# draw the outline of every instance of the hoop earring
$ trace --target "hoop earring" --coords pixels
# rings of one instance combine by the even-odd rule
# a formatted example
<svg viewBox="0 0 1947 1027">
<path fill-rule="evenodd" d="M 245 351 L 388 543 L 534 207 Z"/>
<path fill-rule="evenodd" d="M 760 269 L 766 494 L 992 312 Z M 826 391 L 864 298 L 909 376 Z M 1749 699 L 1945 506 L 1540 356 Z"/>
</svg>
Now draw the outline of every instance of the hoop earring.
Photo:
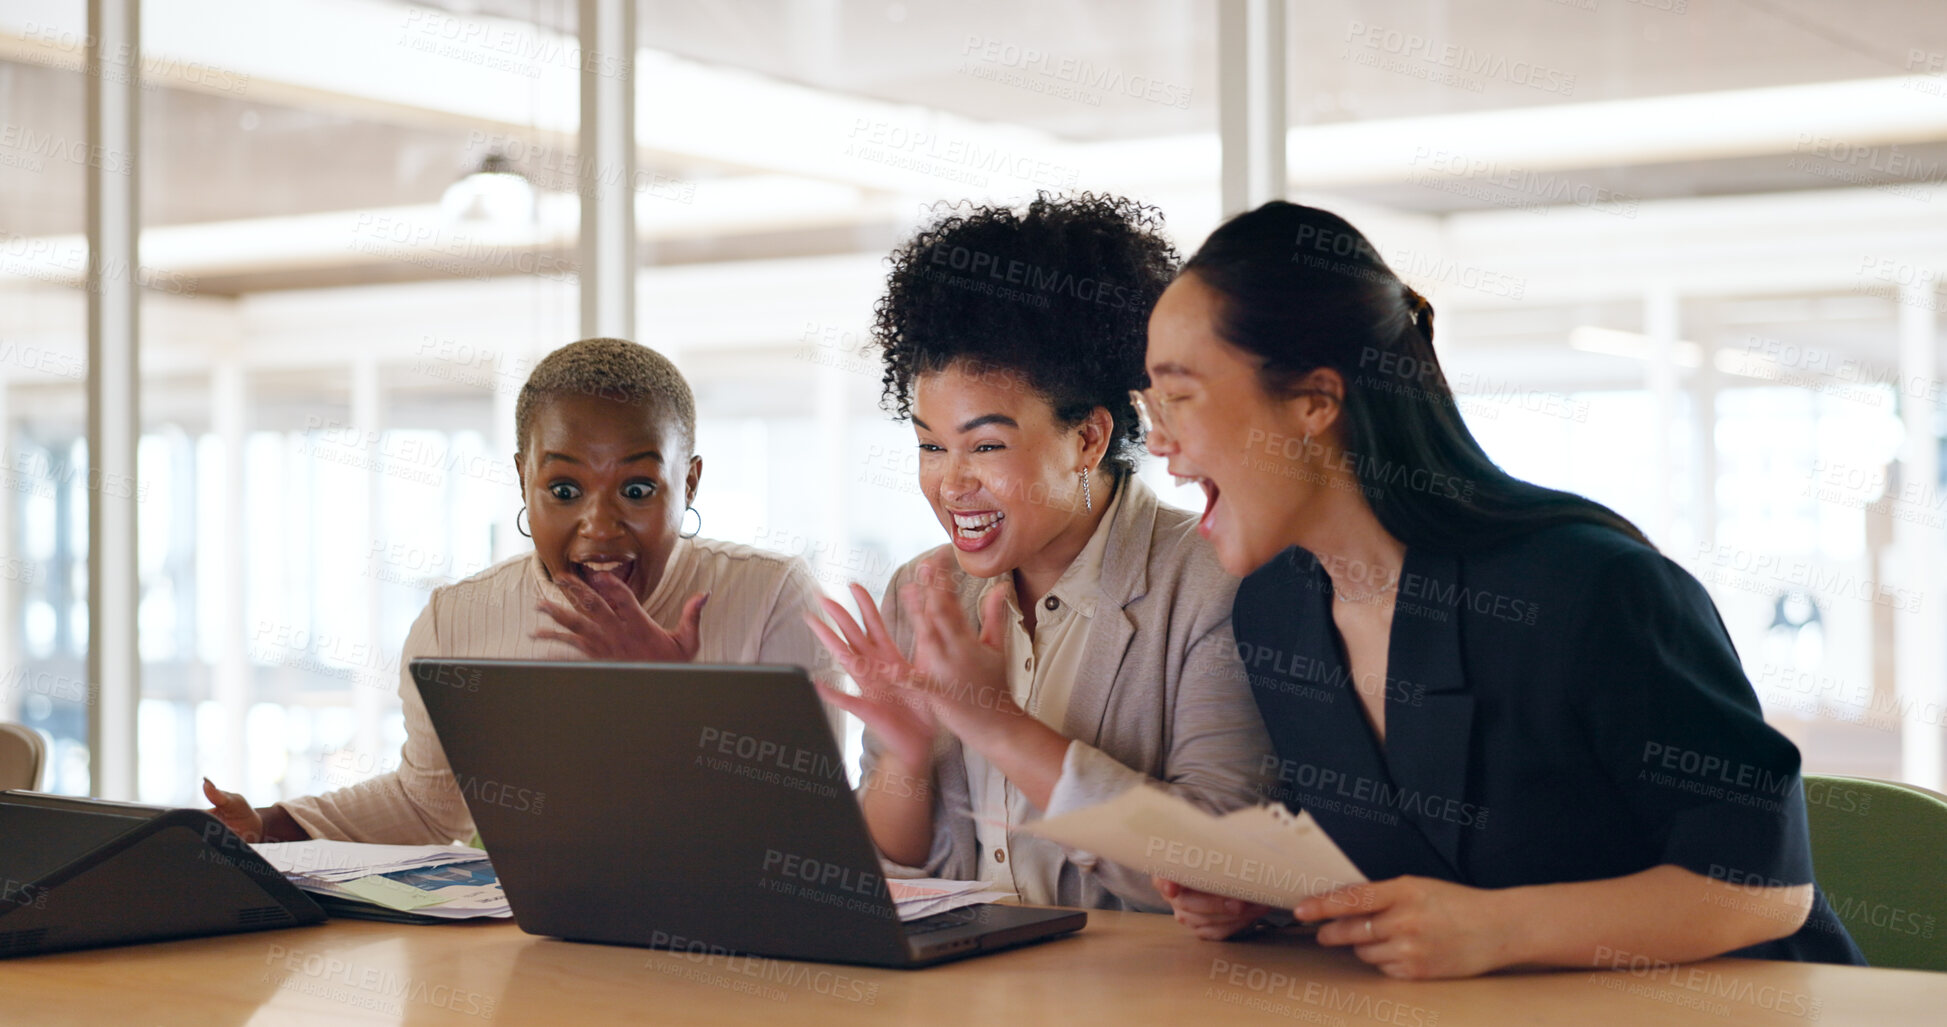
<svg viewBox="0 0 1947 1027">
<path fill-rule="evenodd" d="M 521 520 L 522 516 L 526 514 L 527 508 L 525 505 L 517 512 L 515 525 L 518 533 L 525 537 L 532 538 L 531 534 L 527 528 L 523 527 Z"/>
<path fill-rule="evenodd" d="M 696 514 L 696 528 L 687 532 L 679 531 L 679 537 L 687 539 L 696 537 L 700 533 L 702 525 L 702 518 L 700 513 L 693 505 L 686 507 L 686 514 Z"/>
<path fill-rule="evenodd" d="M 1092 512 L 1092 501 L 1089 472 L 1086 467 L 1079 472 L 1083 492 L 1086 511 Z"/>
</svg>

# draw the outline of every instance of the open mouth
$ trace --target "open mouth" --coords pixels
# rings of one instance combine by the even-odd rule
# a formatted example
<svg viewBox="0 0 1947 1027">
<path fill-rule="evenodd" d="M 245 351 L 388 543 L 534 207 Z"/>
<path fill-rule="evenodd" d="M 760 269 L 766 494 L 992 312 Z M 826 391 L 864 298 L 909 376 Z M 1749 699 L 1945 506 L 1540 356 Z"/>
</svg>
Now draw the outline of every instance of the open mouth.
<svg viewBox="0 0 1947 1027">
<path fill-rule="evenodd" d="M 630 583 L 637 561 L 632 557 L 600 555 L 578 560 L 570 559 L 570 567 L 577 576 L 592 586 L 598 575 L 609 574 L 626 585 Z"/>
<path fill-rule="evenodd" d="M 1199 477 L 1189 477 L 1172 474 L 1178 485 L 1188 484 L 1193 482 L 1199 485 L 1205 493 L 1206 501 L 1205 509 L 1198 522 L 1198 532 L 1207 539 L 1214 529 L 1216 512 L 1219 498 L 1220 490 L 1216 483 L 1210 479 Z"/>
<path fill-rule="evenodd" d="M 1006 515 L 999 510 L 962 512 L 949 510 L 953 524 L 952 538 L 955 546 L 963 551 L 976 551 L 989 545 L 999 534 Z"/>
</svg>

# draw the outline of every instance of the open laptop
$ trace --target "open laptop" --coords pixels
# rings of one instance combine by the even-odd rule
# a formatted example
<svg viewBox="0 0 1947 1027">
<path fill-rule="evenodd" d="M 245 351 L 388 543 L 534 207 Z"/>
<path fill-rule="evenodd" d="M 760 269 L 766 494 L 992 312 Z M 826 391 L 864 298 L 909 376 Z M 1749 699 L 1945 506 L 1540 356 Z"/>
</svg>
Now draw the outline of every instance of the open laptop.
<svg viewBox="0 0 1947 1027">
<path fill-rule="evenodd" d="M 1084 927 L 1083 912 L 984 904 L 901 923 L 835 741 L 810 679 L 797 667 L 484 660 L 416 659 L 409 666 L 519 925 L 528 932 L 571 940 L 896 967 L 919 967 L 1046 939 Z"/>
</svg>

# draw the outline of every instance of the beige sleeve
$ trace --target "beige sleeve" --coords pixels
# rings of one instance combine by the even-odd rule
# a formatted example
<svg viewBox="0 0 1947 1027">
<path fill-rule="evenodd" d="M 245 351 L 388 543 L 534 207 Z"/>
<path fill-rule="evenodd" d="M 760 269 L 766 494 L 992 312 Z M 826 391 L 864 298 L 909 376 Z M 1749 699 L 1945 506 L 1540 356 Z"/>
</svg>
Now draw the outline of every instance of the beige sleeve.
<svg viewBox="0 0 1947 1027">
<path fill-rule="evenodd" d="M 1160 783 L 1165 789 L 1216 815 L 1263 801 L 1262 769 L 1273 750 L 1236 649 L 1227 614 L 1218 625 L 1197 638 L 1184 653 L 1179 686 L 1166 728 L 1171 742 Z M 1049 818 L 1106 801 L 1125 789 L 1157 780 L 1130 768 L 1096 747 L 1072 740 L 1045 815 Z M 1103 885 L 1137 910 L 1166 911 L 1170 906 L 1150 885 L 1149 875 L 1078 850 L 1067 850 L 1070 861 L 1097 874 Z"/>
<path fill-rule="evenodd" d="M 1273 750 L 1226 620 L 1194 642 L 1183 658 L 1181 680 L 1168 721 L 1169 752 L 1166 757 L 1167 772 L 1160 782 L 1170 791 L 1215 815 L 1263 802 L 1266 791 L 1262 777 L 1265 759 Z M 1067 753 L 1046 814 L 1050 817 L 1105 802 L 1129 787 L 1155 779 L 1130 768 L 1095 747 L 1074 740 Z"/>
<path fill-rule="evenodd" d="M 432 601 L 413 624 L 403 645 L 399 671 L 406 734 L 399 769 L 322 795 L 302 797 L 278 803 L 314 838 L 393 844 L 442 844 L 470 839 L 475 828 L 409 669 L 412 659 L 440 655 Z"/>
</svg>

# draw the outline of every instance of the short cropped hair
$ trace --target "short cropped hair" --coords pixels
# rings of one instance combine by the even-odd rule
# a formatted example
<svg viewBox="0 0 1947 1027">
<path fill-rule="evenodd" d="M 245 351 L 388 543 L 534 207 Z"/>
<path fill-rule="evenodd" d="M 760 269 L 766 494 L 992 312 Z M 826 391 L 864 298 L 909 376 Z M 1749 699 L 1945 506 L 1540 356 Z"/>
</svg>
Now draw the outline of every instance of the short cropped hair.
<svg viewBox="0 0 1947 1027">
<path fill-rule="evenodd" d="M 561 395 L 589 395 L 654 409 L 675 420 L 682 434 L 685 447 L 693 450 L 695 439 L 695 404 L 693 394 L 682 374 L 670 360 L 652 349 L 630 341 L 613 338 L 590 338 L 574 342 L 553 351 L 537 363 L 520 392 L 516 404 L 517 454 L 524 453 L 538 408 L 550 400 Z"/>
<path fill-rule="evenodd" d="M 1175 274 L 1179 255 L 1163 234 L 1159 210 L 1123 197 L 1085 193 L 1065 198 L 1042 193 L 1021 212 L 1005 206 L 951 208 L 890 255 L 887 290 L 876 306 L 873 336 L 884 357 L 882 404 L 898 417 L 909 420 L 916 379 L 963 362 L 974 372 L 1013 371 L 1052 406 L 1057 424 L 1072 429 L 1099 406 L 1114 420 L 1105 468 L 1120 475 L 1132 470 L 1142 437 L 1129 391 L 1148 385 L 1145 367 L 1146 333 L 1150 311 Z"/>
</svg>

